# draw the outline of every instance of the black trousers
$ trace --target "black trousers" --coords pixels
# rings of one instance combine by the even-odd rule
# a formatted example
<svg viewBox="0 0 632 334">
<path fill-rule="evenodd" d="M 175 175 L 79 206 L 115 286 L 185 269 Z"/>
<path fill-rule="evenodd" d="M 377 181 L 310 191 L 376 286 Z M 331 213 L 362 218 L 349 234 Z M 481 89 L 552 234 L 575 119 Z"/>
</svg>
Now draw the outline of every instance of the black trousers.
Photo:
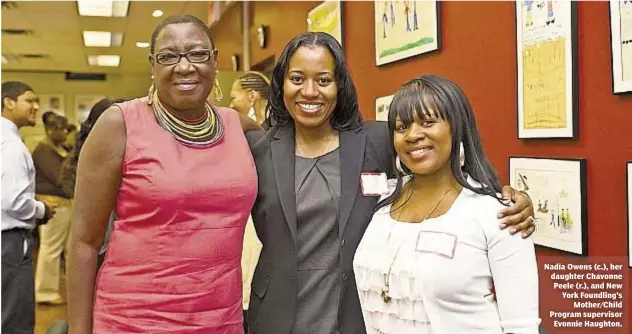
<svg viewBox="0 0 632 334">
<path fill-rule="evenodd" d="M 13 334 L 32 334 L 34 331 L 35 317 L 35 301 L 33 260 L 32 251 L 33 247 L 32 232 L 25 229 L 13 229 L 1 232 L 1 254 L 2 270 L 1 279 L 2 305 L 1 309 L 2 332 Z"/>
</svg>

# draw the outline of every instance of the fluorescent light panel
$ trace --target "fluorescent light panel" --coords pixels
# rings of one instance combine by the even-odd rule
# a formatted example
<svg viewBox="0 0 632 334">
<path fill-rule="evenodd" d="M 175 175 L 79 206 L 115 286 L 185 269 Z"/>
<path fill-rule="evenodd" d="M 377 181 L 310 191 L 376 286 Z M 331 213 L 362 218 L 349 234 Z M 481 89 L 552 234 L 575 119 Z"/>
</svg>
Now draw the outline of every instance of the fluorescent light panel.
<svg viewBox="0 0 632 334">
<path fill-rule="evenodd" d="M 121 33 L 116 33 L 101 31 L 83 31 L 84 46 L 89 47 L 116 47 L 121 46 L 123 37 Z"/>
<path fill-rule="evenodd" d="M 129 5 L 129 1 L 115 0 L 77 0 L 78 8 L 80 16 L 88 16 L 111 17 L 126 17 L 128 12 Z"/>
<path fill-rule="evenodd" d="M 162 10 L 156 9 L 158 10 L 154 10 L 152 14 L 153 17 L 160 17 L 164 14 Z"/>
<path fill-rule="evenodd" d="M 136 46 L 139 48 L 148 48 L 150 47 L 150 43 L 146 42 L 136 42 Z"/>
<path fill-rule="evenodd" d="M 114 67 L 118 67 L 120 63 L 120 56 L 116 55 L 90 55 L 92 56 L 88 56 L 88 64 L 91 66 L 97 66 Z"/>
</svg>

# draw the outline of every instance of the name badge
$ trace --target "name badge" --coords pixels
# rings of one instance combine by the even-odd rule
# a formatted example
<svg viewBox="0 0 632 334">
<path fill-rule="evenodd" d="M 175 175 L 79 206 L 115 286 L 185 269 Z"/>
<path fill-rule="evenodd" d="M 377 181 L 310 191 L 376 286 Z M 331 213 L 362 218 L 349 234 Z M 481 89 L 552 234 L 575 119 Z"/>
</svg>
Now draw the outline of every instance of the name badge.
<svg viewBox="0 0 632 334">
<path fill-rule="evenodd" d="M 457 236 L 455 235 L 443 232 L 421 231 L 418 236 L 418 239 L 416 245 L 416 251 L 424 253 L 433 253 L 452 260 L 454 257 L 457 241 Z"/>
<path fill-rule="evenodd" d="M 384 195 L 388 193 L 388 185 L 386 173 L 361 173 L 361 184 L 362 194 L 365 196 L 374 196 L 376 197 Z"/>
</svg>

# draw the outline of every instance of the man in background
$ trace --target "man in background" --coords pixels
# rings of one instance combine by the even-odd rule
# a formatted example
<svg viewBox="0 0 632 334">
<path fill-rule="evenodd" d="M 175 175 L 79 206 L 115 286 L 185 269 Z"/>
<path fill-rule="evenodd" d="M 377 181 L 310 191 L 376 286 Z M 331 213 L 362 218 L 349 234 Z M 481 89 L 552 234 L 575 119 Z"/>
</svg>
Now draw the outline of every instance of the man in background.
<svg viewBox="0 0 632 334">
<path fill-rule="evenodd" d="M 43 222 L 52 217 L 55 210 L 53 206 L 35 199 L 35 168 L 30 153 L 21 138 L 18 129 L 24 126 L 34 126 L 36 114 L 39 108 L 38 100 L 31 87 L 21 82 L 3 82 L 1 87 L 2 99 L 2 112 L 0 123 L 2 132 L 1 147 L 2 163 L 1 186 L 2 191 L 1 216 L 2 280 L 1 284 L 2 332 L 9 333 L 33 333 L 35 320 L 33 260 L 32 253 L 33 244 L 31 230 L 36 227 L 35 220 L 39 219 Z"/>
</svg>

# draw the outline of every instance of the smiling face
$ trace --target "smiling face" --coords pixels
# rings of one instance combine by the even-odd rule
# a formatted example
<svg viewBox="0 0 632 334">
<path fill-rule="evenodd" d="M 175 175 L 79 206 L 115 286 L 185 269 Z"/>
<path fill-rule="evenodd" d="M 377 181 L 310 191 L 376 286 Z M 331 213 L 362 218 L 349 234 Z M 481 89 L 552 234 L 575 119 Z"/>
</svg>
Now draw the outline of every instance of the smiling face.
<svg viewBox="0 0 632 334">
<path fill-rule="evenodd" d="M 296 126 L 307 128 L 317 128 L 325 126 L 330 127 L 329 121 L 335 109 L 337 102 L 338 89 L 335 77 L 335 61 L 328 49 L 320 46 L 300 46 L 290 59 L 283 85 L 283 95 L 284 103 Z"/>
<path fill-rule="evenodd" d="M 440 118 L 436 113 L 431 111 L 429 116 L 422 119 L 415 114 L 414 121 L 409 124 L 404 123 L 398 115 L 396 119 L 394 134 L 394 147 L 402 163 L 406 165 L 414 174 L 421 175 L 428 175 L 433 174 L 439 171 L 445 171 L 450 172 L 450 162 L 452 147 L 452 138 L 450 125 L 447 121 Z"/>
<path fill-rule="evenodd" d="M 39 101 L 34 92 L 29 90 L 18 96 L 15 101 L 7 97 L 4 99 L 5 111 L 7 112 L 7 116 L 11 118 L 18 128 L 25 126 L 34 126 L 36 123 L 36 116 L 39 109 Z"/>
<path fill-rule="evenodd" d="M 180 61 L 173 65 L 161 65 L 152 57 L 152 69 L 155 79 L 155 87 L 162 102 L 174 109 L 183 110 L 199 108 L 203 106 L 212 89 L 215 78 L 216 60 L 212 56 L 208 61 L 192 63 L 185 57 L 181 57 Z M 192 23 L 179 23 L 166 25 L 155 38 L 154 54 L 165 52 L 185 53 L 197 50 L 210 50 L 214 48 L 211 41 L 202 28 Z"/>
</svg>

